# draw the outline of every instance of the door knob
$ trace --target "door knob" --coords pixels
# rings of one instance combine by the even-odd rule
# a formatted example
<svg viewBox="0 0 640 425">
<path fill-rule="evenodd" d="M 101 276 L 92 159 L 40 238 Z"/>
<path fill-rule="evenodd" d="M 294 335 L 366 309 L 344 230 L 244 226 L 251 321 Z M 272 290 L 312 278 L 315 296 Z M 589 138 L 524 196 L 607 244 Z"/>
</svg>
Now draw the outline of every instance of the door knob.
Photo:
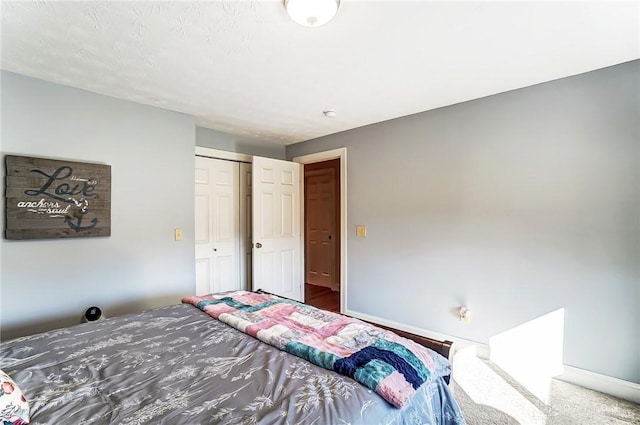
<svg viewBox="0 0 640 425">
<path fill-rule="evenodd" d="M 261 248 L 262 246 L 262 244 L 258 242 L 255 244 L 256 249 L 257 248 Z"/>
</svg>

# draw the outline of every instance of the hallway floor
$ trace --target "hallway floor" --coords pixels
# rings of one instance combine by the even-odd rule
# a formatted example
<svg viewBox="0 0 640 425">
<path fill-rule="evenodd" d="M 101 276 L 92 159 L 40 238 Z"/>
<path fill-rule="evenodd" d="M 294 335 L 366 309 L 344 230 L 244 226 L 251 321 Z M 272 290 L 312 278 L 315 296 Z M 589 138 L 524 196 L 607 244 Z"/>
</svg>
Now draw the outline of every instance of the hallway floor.
<svg viewBox="0 0 640 425">
<path fill-rule="evenodd" d="M 331 290 L 330 288 L 308 284 L 305 284 L 305 303 L 324 310 L 335 312 L 339 312 L 340 308 L 340 292 Z"/>
</svg>

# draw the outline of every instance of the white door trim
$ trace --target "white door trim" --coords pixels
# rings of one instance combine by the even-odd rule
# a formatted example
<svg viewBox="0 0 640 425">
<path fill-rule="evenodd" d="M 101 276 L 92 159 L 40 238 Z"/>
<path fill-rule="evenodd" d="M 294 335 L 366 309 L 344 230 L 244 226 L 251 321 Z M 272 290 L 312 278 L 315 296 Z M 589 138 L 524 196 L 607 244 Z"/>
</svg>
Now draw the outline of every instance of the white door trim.
<svg viewBox="0 0 640 425">
<path fill-rule="evenodd" d="M 340 223 L 341 235 L 340 282 L 340 312 L 346 311 L 347 299 L 347 147 L 342 148 L 334 149 L 329 151 L 321 152 L 295 157 L 291 160 L 303 164 L 309 164 L 334 159 L 340 159 L 340 189 L 341 193 L 340 206 Z M 304 214 L 304 202 L 302 202 L 301 211 L 303 220 Z M 302 178 L 305 173 L 301 173 Z M 304 184 L 302 186 L 304 191 Z"/>
<path fill-rule="evenodd" d="M 195 146 L 195 155 L 200 156 L 213 158 L 230 160 L 234 161 L 252 163 L 253 159 L 252 155 L 243 154 L 234 152 L 226 151 L 210 148 Z"/>
</svg>

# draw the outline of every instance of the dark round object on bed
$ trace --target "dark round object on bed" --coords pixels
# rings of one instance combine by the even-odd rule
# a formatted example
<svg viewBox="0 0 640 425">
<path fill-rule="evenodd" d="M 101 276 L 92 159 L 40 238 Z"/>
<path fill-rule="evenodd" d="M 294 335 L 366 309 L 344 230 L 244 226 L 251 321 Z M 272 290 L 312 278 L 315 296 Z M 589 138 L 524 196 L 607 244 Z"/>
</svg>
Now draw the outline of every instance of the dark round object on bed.
<svg viewBox="0 0 640 425">
<path fill-rule="evenodd" d="M 96 306 L 92 306 L 88 308 L 84 311 L 83 318 L 83 322 L 91 322 L 103 319 L 102 312 L 100 308 Z"/>
</svg>

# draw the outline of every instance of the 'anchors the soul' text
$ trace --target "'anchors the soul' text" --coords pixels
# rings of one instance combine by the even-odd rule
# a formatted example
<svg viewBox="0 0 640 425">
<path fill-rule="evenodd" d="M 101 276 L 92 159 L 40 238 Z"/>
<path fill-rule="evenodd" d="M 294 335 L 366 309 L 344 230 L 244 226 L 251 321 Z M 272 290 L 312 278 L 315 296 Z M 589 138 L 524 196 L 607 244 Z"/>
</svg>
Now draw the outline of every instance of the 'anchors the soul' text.
<svg viewBox="0 0 640 425">
<path fill-rule="evenodd" d="M 46 201 L 44 197 L 39 201 L 20 201 L 15 205 L 19 208 L 23 208 L 34 209 L 40 212 L 48 214 L 67 214 L 71 206 L 72 205 L 68 205 L 62 209 L 58 202 L 54 202 Z"/>
</svg>

